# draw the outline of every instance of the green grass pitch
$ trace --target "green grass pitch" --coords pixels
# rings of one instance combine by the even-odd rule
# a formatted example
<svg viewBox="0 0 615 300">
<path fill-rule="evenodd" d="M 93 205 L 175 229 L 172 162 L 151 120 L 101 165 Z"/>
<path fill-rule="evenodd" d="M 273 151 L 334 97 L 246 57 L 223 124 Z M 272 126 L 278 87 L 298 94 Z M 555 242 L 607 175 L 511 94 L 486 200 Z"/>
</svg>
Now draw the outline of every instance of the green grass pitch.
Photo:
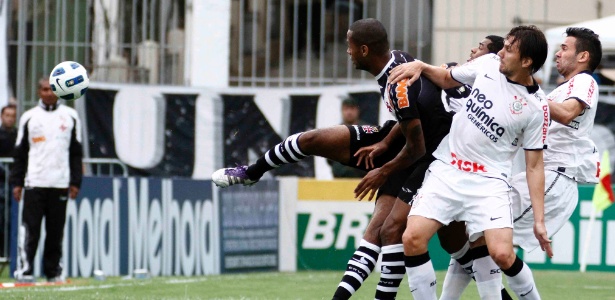
<svg viewBox="0 0 615 300">
<path fill-rule="evenodd" d="M 282 273 L 256 273 L 195 277 L 163 277 L 148 279 L 124 279 L 115 277 L 102 281 L 91 279 L 72 279 L 71 283 L 61 286 L 0 289 L 0 299 L 230 299 L 254 300 L 259 299 L 330 299 L 343 272 L 332 272 L 314 271 L 312 272 Z M 562 300 L 569 299 L 615 299 L 615 273 L 590 272 L 586 273 L 557 271 L 535 271 L 534 273 L 542 298 Z M 373 299 L 378 274 L 373 274 L 352 299 Z M 475 286 L 472 282 L 461 299 L 479 299 Z M 411 299 L 406 279 L 404 279 L 397 299 Z M 444 272 L 438 272 L 438 285 L 440 290 L 442 284 Z M 4 277 L 1 281 L 10 281 Z"/>
</svg>

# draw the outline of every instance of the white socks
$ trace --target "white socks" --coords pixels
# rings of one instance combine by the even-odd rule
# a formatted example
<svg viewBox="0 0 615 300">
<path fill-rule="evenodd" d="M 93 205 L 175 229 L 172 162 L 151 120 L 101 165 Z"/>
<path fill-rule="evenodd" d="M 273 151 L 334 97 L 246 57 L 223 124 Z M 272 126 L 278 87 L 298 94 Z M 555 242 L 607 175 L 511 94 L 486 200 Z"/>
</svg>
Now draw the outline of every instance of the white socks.
<svg viewBox="0 0 615 300">
<path fill-rule="evenodd" d="M 436 289 L 437 282 L 435 272 L 428 252 L 415 256 L 405 256 L 405 264 L 410 290 L 415 300 L 437 300 Z"/>
</svg>

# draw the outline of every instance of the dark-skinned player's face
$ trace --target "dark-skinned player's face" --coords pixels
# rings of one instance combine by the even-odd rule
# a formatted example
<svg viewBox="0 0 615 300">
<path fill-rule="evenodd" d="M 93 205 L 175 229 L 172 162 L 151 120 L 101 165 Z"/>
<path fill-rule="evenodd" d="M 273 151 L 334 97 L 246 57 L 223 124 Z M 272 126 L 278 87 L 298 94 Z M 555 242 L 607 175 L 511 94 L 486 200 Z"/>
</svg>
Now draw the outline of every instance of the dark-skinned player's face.
<svg viewBox="0 0 615 300">
<path fill-rule="evenodd" d="M 367 70 L 367 68 L 364 62 L 365 56 L 364 58 L 363 52 L 360 46 L 354 43 L 352 37 L 352 31 L 348 29 L 347 36 L 347 54 L 349 55 L 352 62 L 356 69 L 361 70 Z"/>
</svg>

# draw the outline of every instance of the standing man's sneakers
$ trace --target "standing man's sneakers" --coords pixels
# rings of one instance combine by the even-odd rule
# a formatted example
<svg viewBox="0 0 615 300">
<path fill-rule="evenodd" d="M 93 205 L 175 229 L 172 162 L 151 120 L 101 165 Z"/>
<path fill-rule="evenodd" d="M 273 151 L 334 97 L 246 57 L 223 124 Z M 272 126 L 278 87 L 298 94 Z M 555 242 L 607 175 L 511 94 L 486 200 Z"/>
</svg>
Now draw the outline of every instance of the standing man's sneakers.
<svg viewBox="0 0 615 300">
<path fill-rule="evenodd" d="M 17 277 L 16 278 L 16 282 L 19 283 L 33 283 L 37 281 L 33 275 L 21 275 Z"/>
<path fill-rule="evenodd" d="M 52 283 L 64 283 L 66 282 L 66 278 L 62 275 L 57 275 L 59 276 L 52 277 L 47 279 L 47 282 Z"/>
</svg>

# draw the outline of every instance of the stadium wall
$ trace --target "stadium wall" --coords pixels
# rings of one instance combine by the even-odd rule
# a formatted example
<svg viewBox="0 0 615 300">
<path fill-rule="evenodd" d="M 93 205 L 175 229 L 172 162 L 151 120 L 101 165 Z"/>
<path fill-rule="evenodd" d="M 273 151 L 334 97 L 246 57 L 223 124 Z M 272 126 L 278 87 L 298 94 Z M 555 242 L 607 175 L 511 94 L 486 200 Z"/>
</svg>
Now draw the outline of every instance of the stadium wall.
<svg viewBox="0 0 615 300">
<path fill-rule="evenodd" d="M 341 102 L 348 97 L 358 100 L 362 112 L 361 118 L 368 123 L 376 125 L 392 118 L 380 97 L 377 84 L 373 84 L 311 88 L 195 88 L 106 84 L 96 83 L 92 85 L 86 96 L 78 100 L 76 105 L 84 123 L 85 156 L 96 158 L 117 158 L 130 167 L 130 174 L 135 176 L 186 177 L 197 179 L 208 179 L 213 171 L 221 167 L 253 163 L 268 150 L 290 134 L 335 125 L 341 123 Z M 601 95 L 597 110 L 592 138 L 600 151 L 607 149 L 615 154 L 615 100 L 613 96 Z M 324 158 L 317 157 L 306 159 L 297 164 L 283 166 L 265 175 L 311 177 L 324 180 L 332 179 L 331 169 Z M 614 154 L 610 164 L 615 164 Z"/>
<path fill-rule="evenodd" d="M 374 203 L 369 201 L 356 202 L 352 192 L 359 180 L 318 180 L 283 177 L 278 180 L 264 180 L 251 187 L 235 187 L 228 189 L 218 189 L 208 180 L 144 178 L 85 177 L 79 199 L 68 203 L 65 232 L 63 266 L 68 277 L 92 277 L 95 270 L 101 270 L 108 276 L 133 275 L 134 271 L 144 269 L 152 276 L 186 276 L 259 271 L 344 270 L 347 261 L 357 247 L 371 217 Z M 534 269 L 579 270 L 582 248 L 588 229 L 593 186 L 579 186 L 580 203 L 568 223 L 553 237 L 554 258 L 548 259 L 541 250 L 519 253 Z M 610 208 L 599 214 L 593 228 L 587 260 L 589 270 L 615 272 L 615 209 Z M 435 269 L 446 270 L 450 258 L 441 248 L 436 236 L 428 245 Z M 16 258 L 18 209 L 17 204 L 13 208 L 12 257 Z M 37 264 L 34 275 L 41 276 L 41 266 Z M 11 270 L 15 269 L 16 259 L 11 259 Z M 40 251 L 35 261 L 41 262 Z"/>
</svg>

